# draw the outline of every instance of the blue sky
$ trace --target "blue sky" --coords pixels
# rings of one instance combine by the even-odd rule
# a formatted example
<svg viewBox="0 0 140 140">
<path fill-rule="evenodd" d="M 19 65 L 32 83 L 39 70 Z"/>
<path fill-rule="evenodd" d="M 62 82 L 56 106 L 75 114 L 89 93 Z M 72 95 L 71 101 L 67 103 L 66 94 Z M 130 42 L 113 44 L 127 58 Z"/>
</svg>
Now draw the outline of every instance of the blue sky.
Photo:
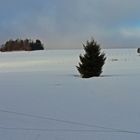
<svg viewBox="0 0 140 140">
<path fill-rule="evenodd" d="M 139 16 L 140 12 L 140 0 L 78 0 L 41 0 L 37 1 L 33 0 L 0 0 L 0 44 L 4 43 L 6 40 L 20 38 L 24 39 L 25 38 L 39 39 L 43 41 L 46 47 L 51 49 L 58 48 L 82 48 L 82 43 L 84 43 L 92 37 L 104 48 L 117 47 L 119 48 L 124 47 L 131 47 L 135 48 L 140 46 L 140 20 Z"/>
</svg>

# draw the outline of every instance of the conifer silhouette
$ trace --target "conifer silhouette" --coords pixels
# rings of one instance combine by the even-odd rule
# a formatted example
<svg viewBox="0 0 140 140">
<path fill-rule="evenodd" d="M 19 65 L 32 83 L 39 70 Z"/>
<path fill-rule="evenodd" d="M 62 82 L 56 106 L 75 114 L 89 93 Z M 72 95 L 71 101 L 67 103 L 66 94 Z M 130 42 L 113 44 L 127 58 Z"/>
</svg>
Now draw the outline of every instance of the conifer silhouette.
<svg viewBox="0 0 140 140">
<path fill-rule="evenodd" d="M 102 72 L 102 68 L 105 62 L 106 58 L 104 53 L 101 53 L 101 50 L 100 45 L 97 44 L 94 40 L 95 39 L 91 39 L 91 41 L 87 41 L 86 45 L 83 44 L 84 49 L 85 53 L 82 57 L 82 55 L 79 56 L 81 63 L 80 61 L 79 66 L 76 66 L 78 71 L 79 71 L 80 75 L 81 73 L 82 78 L 88 78 L 96 76 L 96 77 L 100 76 L 100 75 Z"/>
</svg>

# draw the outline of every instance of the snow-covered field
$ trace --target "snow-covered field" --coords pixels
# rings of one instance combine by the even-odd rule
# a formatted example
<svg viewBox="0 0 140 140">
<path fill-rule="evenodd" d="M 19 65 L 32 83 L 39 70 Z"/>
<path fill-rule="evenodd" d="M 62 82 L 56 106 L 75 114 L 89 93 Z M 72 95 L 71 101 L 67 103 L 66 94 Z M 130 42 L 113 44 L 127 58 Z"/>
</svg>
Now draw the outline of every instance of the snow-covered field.
<svg viewBox="0 0 140 140">
<path fill-rule="evenodd" d="M 29 52 L 0 53 L 0 140 L 139 140 L 140 138 L 140 60 L 140 56 L 136 53 L 136 49 L 109 49 L 105 51 L 107 58 L 101 77 L 86 79 L 80 78 L 75 66 L 79 63 L 79 55 L 83 50 L 53 50 Z"/>
</svg>

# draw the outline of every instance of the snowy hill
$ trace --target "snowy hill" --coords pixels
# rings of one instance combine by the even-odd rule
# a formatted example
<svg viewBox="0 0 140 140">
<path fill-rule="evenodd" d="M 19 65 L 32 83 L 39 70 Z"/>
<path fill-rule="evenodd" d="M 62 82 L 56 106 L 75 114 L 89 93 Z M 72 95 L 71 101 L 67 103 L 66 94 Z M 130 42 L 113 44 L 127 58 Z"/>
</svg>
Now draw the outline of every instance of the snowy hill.
<svg viewBox="0 0 140 140">
<path fill-rule="evenodd" d="M 30 52 L 22 52 L 0 53 L 0 139 L 3 140 L 139 140 L 140 138 L 140 85 L 139 87 L 140 79 L 140 56 L 136 53 L 136 49 L 109 49 L 104 51 L 106 54 L 107 58 L 101 77 L 86 79 L 80 78 L 75 66 L 79 63 L 79 55 L 83 50 L 53 50 Z"/>
</svg>

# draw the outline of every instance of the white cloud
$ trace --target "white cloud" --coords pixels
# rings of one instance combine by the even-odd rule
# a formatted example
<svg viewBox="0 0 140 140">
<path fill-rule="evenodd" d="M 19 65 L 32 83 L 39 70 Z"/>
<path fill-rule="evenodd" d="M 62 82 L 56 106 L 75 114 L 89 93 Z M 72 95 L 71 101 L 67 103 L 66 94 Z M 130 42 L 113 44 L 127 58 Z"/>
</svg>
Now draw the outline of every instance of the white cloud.
<svg viewBox="0 0 140 140">
<path fill-rule="evenodd" d="M 128 28 L 124 28 L 120 30 L 120 34 L 121 33 L 123 37 L 128 38 L 137 38 L 135 39 L 139 38 L 140 40 L 140 27 L 132 27 Z"/>
</svg>

